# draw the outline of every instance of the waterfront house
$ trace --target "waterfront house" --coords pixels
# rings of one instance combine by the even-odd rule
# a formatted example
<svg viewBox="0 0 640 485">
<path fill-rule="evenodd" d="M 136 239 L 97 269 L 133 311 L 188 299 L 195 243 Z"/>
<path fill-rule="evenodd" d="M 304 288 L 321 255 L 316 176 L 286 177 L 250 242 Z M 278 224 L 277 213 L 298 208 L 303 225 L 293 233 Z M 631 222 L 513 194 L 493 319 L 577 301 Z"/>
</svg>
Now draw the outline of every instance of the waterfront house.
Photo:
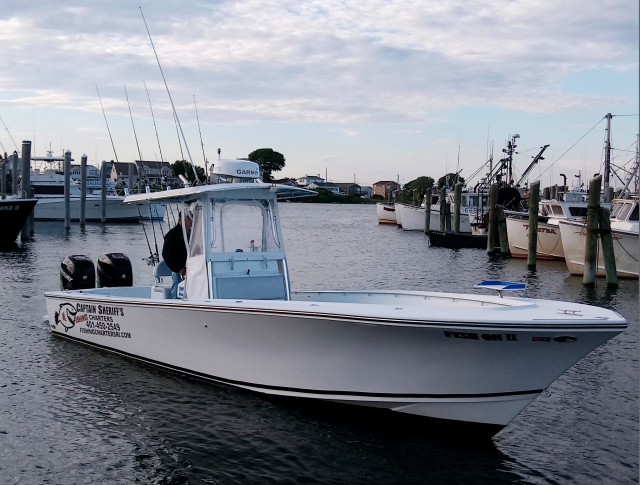
<svg viewBox="0 0 640 485">
<path fill-rule="evenodd" d="M 325 181 L 324 179 L 319 176 L 320 175 L 316 176 L 305 175 L 304 177 L 301 177 L 296 180 L 297 184 L 302 187 L 308 187 L 310 184 L 315 183 L 324 183 Z"/>
<path fill-rule="evenodd" d="M 400 185 L 393 181 L 380 181 L 373 184 L 373 195 L 379 195 L 384 198 L 388 198 L 391 193 L 395 191 L 400 190 Z"/>
<path fill-rule="evenodd" d="M 360 196 L 362 195 L 361 186 L 357 184 L 353 183 L 336 183 L 339 189 L 339 193 L 342 195 L 349 195 Z"/>
<path fill-rule="evenodd" d="M 371 198 L 373 194 L 373 191 L 372 187 L 368 186 L 362 186 L 361 189 L 362 197 L 367 198 Z"/>
<path fill-rule="evenodd" d="M 337 184 L 333 183 L 330 183 L 321 182 L 317 183 L 311 183 L 306 187 L 310 189 L 322 188 L 328 190 L 333 193 L 337 195 L 340 195 L 340 190 Z"/>
</svg>

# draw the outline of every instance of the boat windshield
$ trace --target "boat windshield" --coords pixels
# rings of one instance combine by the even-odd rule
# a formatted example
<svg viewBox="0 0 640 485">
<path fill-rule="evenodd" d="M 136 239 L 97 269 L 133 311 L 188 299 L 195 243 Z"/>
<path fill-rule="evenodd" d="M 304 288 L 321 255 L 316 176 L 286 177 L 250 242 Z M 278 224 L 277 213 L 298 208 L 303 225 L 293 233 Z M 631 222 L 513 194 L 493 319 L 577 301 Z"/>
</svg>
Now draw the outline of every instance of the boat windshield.
<svg viewBox="0 0 640 485">
<path fill-rule="evenodd" d="M 626 220 L 626 218 L 630 211 L 632 207 L 632 204 L 624 204 L 621 210 L 617 213 L 615 217 L 620 220 Z"/>
<path fill-rule="evenodd" d="M 636 203 L 631 214 L 629 218 L 629 221 L 638 221 L 639 219 L 639 208 L 640 206 Z"/>
<path fill-rule="evenodd" d="M 211 238 L 211 252 L 271 252 L 280 250 L 280 242 L 277 231 L 276 218 L 272 201 L 264 199 L 212 199 L 211 204 L 212 209 Z"/>
</svg>

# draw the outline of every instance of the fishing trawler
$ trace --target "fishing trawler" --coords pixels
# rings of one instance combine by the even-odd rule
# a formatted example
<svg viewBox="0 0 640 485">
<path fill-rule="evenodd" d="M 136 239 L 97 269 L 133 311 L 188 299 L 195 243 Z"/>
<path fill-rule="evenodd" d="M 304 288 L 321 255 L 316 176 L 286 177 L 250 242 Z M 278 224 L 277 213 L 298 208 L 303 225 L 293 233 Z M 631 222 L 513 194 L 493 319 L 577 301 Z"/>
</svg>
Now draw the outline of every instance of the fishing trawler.
<svg viewBox="0 0 640 485">
<path fill-rule="evenodd" d="M 582 357 L 626 328 L 626 321 L 616 312 L 597 307 L 567 302 L 502 297 L 511 289 L 522 290 L 525 286 L 493 281 L 482 285 L 498 291 L 497 295 L 465 294 L 388 290 L 297 291 L 291 287 L 277 199 L 314 195 L 312 190 L 260 182 L 258 165 L 250 161 L 218 160 L 214 168 L 222 183 L 128 196 L 125 203 L 179 203 L 182 213 L 193 220 L 190 236 L 183 227 L 187 249 L 186 278 L 179 286 L 180 299 L 170 299 L 170 286 L 163 282 L 171 273 L 163 262 L 155 266 L 155 285 L 130 287 L 131 277 L 111 270 L 127 257 L 119 253 L 100 257 L 98 273 L 109 277 L 113 283 L 91 288 L 94 264 L 84 256 L 67 257 L 61 267 L 62 290 L 45 293 L 49 325 L 53 334 L 182 373 L 260 393 L 383 408 L 402 413 L 462 423 L 490 436 L 501 430 L 557 378 Z"/>
</svg>

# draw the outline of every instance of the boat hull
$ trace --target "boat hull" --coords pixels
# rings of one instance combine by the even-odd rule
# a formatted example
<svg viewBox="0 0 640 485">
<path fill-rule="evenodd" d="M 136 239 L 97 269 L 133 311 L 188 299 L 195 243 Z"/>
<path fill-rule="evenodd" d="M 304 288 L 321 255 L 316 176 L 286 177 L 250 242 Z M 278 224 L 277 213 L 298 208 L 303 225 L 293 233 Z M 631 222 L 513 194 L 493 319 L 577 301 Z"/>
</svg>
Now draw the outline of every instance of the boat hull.
<svg viewBox="0 0 640 485">
<path fill-rule="evenodd" d="M 426 221 L 425 212 L 426 208 L 402 204 L 395 204 L 396 212 L 401 220 L 402 229 L 409 231 L 424 231 Z M 440 216 L 439 209 L 431 208 L 430 230 L 440 230 Z M 469 214 L 461 214 L 460 219 L 460 233 L 471 233 L 470 217 Z"/>
<path fill-rule="evenodd" d="M 394 204 L 376 203 L 378 223 L 381 224 L 389 224 L 396 225 L 396 215 L 395 211 Z"/>
<path fill-rule="evenodd" d="M 148 203 L 139 207 L 135 204 L 122 204 L 123 197 L 107 196 L 106 203 L 106 220 L 109 222 L 121 221 L 126 222 L 138 222 L 141 218 L 149 220 L 149 208 Z M 64 198 L 56 197 L 41 197 L 36 207 L 34 214 L 36 220 L 64 220 L 65 210 Z M 101 197 L 87 196 L 85 208 L 85 220 L 88 222 L 100 222 L 102 213 L 101 201 Z M 80 197 L 70 197 L 70 209 L 71 221 L 79 221 L 80 213 Z M 165 213 L 165 206 L 158 204 L 152 204 L 153 219 L 156 220 L 164 219 Z"/>
<path fill-rule="evenodd" d="M 2 226 L 2 231 L 0 231 L 0 242 L 5 243 L 15 241 L 21 230 L 25 222 L 31 213 L 37 202 L 37 199 L 5 199 L 0 201 L 0 211 Z"/>
<path fill-rule="evenodd" d="M 583 275 L 587 231 L 585 223 L 570 221 L 560 221 L 560 230 L 564 248 L 565 259 L 569 272 L 574 275 Z M 639 247 L 638 234 L 627 231 L 612 230 L 613 244 L 617 275 L 621 277 L 638 278 L 640 270 L 639 257 Z M 605 276 L 605 269 L 601 241 L 598 235 L 598 247 L 597 276 Z"/>
<path fill-rule="evenodd" d="M 506 425 L 560 375 L 591 350 L 620 332 L 623 327 L 607 329 L 549 327 L 544 329 L 513 325 L 404 321 L 347 314 L 348 304 L 333 303 L 326 306 L 318 295 L 311 292 L 297 292 L 296 298 L 303 300 L 308 293 L 318 302 L 309 305 L 308 301 L 234 301 L 224 300 L 192 301 L 110 297 L 69 292 L 55 292 L 46 294 L 49 322 L 54 335 L 78 341 L 184 373 L 266 394 L 332 401 L 388 409 L 398 412 L 441 419 L 493 425 L 498 429 Z M 553 340 L 568 333 L 578 339 L 569 343 Z M 135 288 L 141 295 L 152 288 Z M 349 300 L 350 292 L 336 293 Z M 416 302 L 428 297 L 416 294 Z"/>
<path fill-rule="evenodd" d="M 486 235 L 459 234 L 455 233 L 448 233 L 440 231 L 435 231 L 433 230 L 429 232 L 429 242 L 431 246 L 438 247 L 442 247 L 456 249 L 466 248 L 479 249 L 486 249 L 488 236 Z"/>
<path fill-rule="evenodd" d="M 563 245 L 558 225 L 538 221 L 538 233 L 536 255 L 536 259 L 565 260 Z M 518 218 L 508 216 L 506 220 L 510 252 L 512 257 L 519 258 L 528 258 L 528 251 L 529 223 L 528 219 Z"/>
</svg>

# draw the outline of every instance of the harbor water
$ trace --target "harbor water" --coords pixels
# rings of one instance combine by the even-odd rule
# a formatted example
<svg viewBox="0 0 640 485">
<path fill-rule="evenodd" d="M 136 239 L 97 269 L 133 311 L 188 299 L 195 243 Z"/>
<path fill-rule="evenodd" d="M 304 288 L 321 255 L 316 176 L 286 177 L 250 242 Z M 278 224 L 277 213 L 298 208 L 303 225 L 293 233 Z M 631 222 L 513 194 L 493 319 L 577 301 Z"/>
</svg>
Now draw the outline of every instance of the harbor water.
<svg viewBox="0 0 640 485">
<path fill-rule="evenodd" d="M 472 293 L 474 284 L 487 278 L 527 282 L 525 296 L 598 305 L 620 312 L 629 322 L 628 330 L 598 348 L 566 372 L 498 435 L 482 444 L 472 443 L 462 435 L 453 440 L 434 435 L 418 418 L 398 420 L 384 412 L 344 406 L 274 398 L 191 378 L 73 342 L 52 337 L 42 318 L 45 312 L 44 291 L 59 289 L 59 263 L 65 255 L 86 254 L 95 261 L 104 252 L 125 252 L 132 260 L 135 284 L 152 284 L 151 268 L 142 260 L 150 254 L 141 224 L 89 224 L 82 230 L 77 223 L 66 233 L 61 222 L 36 222 L 34 239 L 0 249 L 0 483 L 118 483 L 263 484 L 268 483 L 343 484 L 347 483 L 434 484 L 590 484 L 638 482 L 638 280 L 621 280 L 619 288 L 609 291 L 601 279 L 595 288 L 585 288 L 580 278 L 569 276 L 564 262 L 538 262 L 538 271 L 528 272 L 525 260 L 489 259 L 484 251 L 430 248 L 425 234 L 377 224 L 375 205 L 279 204 L 293 289 L 392 289 Z M 148 222 L 145 226 L 155 252 L 152 227 Z M 160 227 L 154 224 L 160 251 L 162 240 Z"/>
</svg>

